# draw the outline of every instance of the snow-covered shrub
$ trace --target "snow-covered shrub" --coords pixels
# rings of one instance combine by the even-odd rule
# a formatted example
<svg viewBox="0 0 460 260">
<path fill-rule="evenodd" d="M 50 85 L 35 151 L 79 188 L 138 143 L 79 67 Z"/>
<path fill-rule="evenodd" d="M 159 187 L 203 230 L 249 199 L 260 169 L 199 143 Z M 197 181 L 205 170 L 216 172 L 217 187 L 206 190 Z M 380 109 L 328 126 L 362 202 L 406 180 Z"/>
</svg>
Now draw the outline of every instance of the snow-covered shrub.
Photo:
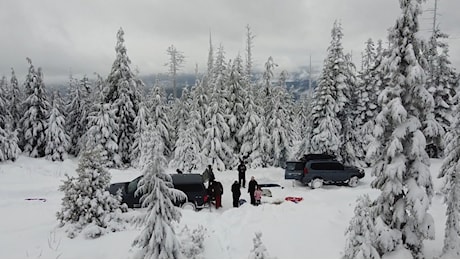
<svg viewBox="0 0 460 260">
<path fill-rule="evenodd" d="M 190 259 L 196 259 L 203 258 L 202 254 L 204 251 L 204 241 L 205 235 L 207 230 L 201 225 L 191 231 L 186 225 L 178 235 L 180 240 L 181 248 L 181 252 L 184 257 Z"/>
<path fill-rule="evenodd" d="M 253 238 L 254 247 L 251 250 L 249 255 L 248 258 L 253 259 L 264 259 L 271 258 L 268 253 L 267 249 L 264 245 L 261 240 L 262 234 L 262 232 L 256 232 L 255 234 L 255 238 Z"/>
<path fill-rule="evenodd" d="M 377 251 L 373 246 L 373 242 L 375 239 L 374 223 L 372 218 L 371 209 L 372 211 L 370 197 L 367 194 L 362 196 L 357 199 L 357 204 L 354 211 L 356 215 L 351 219 L 350 224 L 346 232 L 347 238 L 344 255 L 343 254 L 343 258 L 351 259 L 358 258 L 363 258 L 367 259 L 371 258 L 375 259 L 380 257 Z"/>
<path fill-rule="evenodd" d="M 56 215 L 62 227 L 66 226 L 66 232 L 71 239 L 82 231 L 86 237 L 95 238 L 109 231 L 115 231 L 124 229 L 123 225 L 118 225 L 110 222 L 121 222 L 120 215 L 122 211 L 126 211 L 126 205 L 120 206 L 121 195 L 113 196 L 106 189 L 110 183 L 110 175 L 108 171 L 101 166 L 99 153 L 96 151 L 91 152 L 84 152 L 80 160 L 77 171 L 78 177 L 70 177 L 66 175 L 67 178 L 59 188 L 59 190 L 64 192 L 64 196 L 62 200 L 62 209 Z"/>
</svg>

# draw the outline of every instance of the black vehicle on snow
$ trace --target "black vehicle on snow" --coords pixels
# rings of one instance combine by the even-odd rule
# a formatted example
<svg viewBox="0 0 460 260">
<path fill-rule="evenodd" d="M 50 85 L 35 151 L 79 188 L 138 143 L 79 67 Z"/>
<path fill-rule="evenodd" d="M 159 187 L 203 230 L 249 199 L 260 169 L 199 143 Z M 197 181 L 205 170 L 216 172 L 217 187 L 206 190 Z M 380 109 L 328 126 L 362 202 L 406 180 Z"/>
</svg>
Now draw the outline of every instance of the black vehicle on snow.
<svg viewBox="0 0 460 260">
<path fill-rule="evenodd" d="M 286 161 L 285 179 L 291 179 L 296 180 L 306 185 L 309 184 L 313 189 L 322 187 L 323 184 L 347 184 L 352 187 L 354 187 L 358 185 L 360 179 L 365 175 L 364 170 L 357 167 L 344 165 L 333 156 L 325 154 L 310 154 L 305 156 L 298 161 Z"/>
<path fill-rule="evenodd" d="M 182 191 L 187 195 L 187 200 L 181 201 L 175 201 L 174 205 L 184 208 L 196 210 L 203 208 L 207 205 L 208 196 L 207 191 L 204 185 L 202 177 L 200 174 L 169 174 L 171 175 L 174 188 Z M 129 208 L 136 208 L 140 207 L 140 199 L 141 195 L 135 197 L 135 193 L 139 182 L 143 176 L 140 176 L 129 182 L 115 183 L 110 185 L 109 190 L 110 193 L 115 195 L 121 188 L 122 203 L 126 203 Z"/>
</svg>

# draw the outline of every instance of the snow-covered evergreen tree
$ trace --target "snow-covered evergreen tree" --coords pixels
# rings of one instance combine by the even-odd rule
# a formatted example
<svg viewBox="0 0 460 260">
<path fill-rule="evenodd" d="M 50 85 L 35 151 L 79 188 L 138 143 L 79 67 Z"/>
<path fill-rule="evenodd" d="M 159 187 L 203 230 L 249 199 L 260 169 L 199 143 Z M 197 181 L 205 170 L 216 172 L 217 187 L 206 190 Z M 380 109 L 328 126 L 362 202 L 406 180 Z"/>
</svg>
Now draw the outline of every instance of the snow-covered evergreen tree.
<svg viewBox="0 0 460 260">
<path fill-rule="evenodd" d="M 147 106 L 149 110 L 149 124 L 155 125 L 161 136 L 164 144 L 164 154 L 167 158 L 170 156 L 174 146 L 171 135 L 174 131 L 172 127 L 171 122 L 169 116 L 169 108 L 167 103 L 166 94 L 159 81 L 157 80 L 148 98 L 147 102 Z"/>
<path fill-rule="evenodd" d="M 69 83 L 69 95 L 68 93 L 69 100 L 66 106 L 66 129 L 68 134 L 70 138 L 69 153 L 76 156 L 78 155 L 82 147 L 82 137 L 85 133 L 87 131 L 88 117 L 92 103 L 90 99 L 91 89 L 91 84 L 89 83 L 89 79 L 85 76 L 80 81 L 70 76 Z"/>
<path fill-rule="evenodd" d="M 373 241 L 375 241 L 374 224 L 372 221 L 372 205 L 368 194 L 361 196 L 357 199 L 357 204 L 354 210 L 355 215 L 351 220 L 348 228 L 346 232 L 347 239 L 343 258 L 350 259 L 360 258 L 363 259 L 373 259 L 380 258 L 379 254 L 372 244 Z"/>
<path fill-rule="evenodd" d="M 135 129 L 134 139 L 133 146 L 131 150 L 131 161 L 133 166 L 139 166 L 140 158 L 143 149 L 144 143 L 144 139 L 143 141 L 142 137 L 146 130 L 147 131 L 148 122 L 148 118 L 147 109 L 144 103 L 142 101 L 139 105 L 139 108 L 138 113 L 134 121 Z"/>
<path fill-rule="evenodd" d="M 181 97 L 182 102 L 178 105 L 179 109 L 178 113 L 179 115 L 177 120 L 181 121 L 179 125 L 178 138 L 175 145 L 174 156 L 170 162 L 170 166 L 182 169 L 187 172 L 191 172 L 193 170 L 200 169 L 206 165 L 206 161 L 201 152 L 202 137 L 203 131 L 200 115 L 198 109 L 193 109 L 191 96 L 186 88 L 185 88 Z"/>
<path fill-rule="evenodd" d="M 267 126 L 268 132 L 272 146 L 272 166 L 279 167 L 284 166 L 287 159 L 291 157 L 291 148 L 298 138 L 295 134 L 294 125 L 294 120 L 291 112 L 293 109 L 293 98 L 287 91 L 286 87 L 287 73 L 286 71 L 281 71 L 279 84 L 274 87 L 271 92 L 270 106 L 271 110 L 267 115 Z"/>
<path fill-rule="evenodd" d="M 86 227 L 85 236 L 92 238 L 98 237 L 103 234 L 109 231 L 114 231 L 120 228 L 120 225 L 112 225 L 111 221 L 117 219 L 117 215 L 122 211 L 126 211 L 126 207 L 120 206 L 121 196 L 113 196 L 106 190 L 110 183 L 110 173 L 105 169 L 101 163 L 100 150 L 83 151 L 77 170 L 77 177 L 70 177 L 66 174 L 67 178 L 59 188 L 60 191 L 64 192 L 64 196 L 62 200 L 62 208 L 56 215 L 62 226 L 69 224 L 67 231 L 69 237 L 73 238 Z"/>
<path fill-rule="evenodd" d="M 368 165 L 373 165 L 379 156 L 381 156 L 381 151 L 373 151 L 371 146 L 375 141 L 374 131 L 376 123 L 375 122 L 377 115 L 381 110 L 381 105 L 378 101 L 378 97 L 383 90 L 390 83 L 390 64 L 388 60 L 390 56 L 390 51 L 383 49 L 382 41 L 380 39 L 377 44 L 375 64 L 369 72 L 369 82 L 366 86 L 367 92 L 369 95 L 368 109 L 366 113 L 368 120 L 363 119 L 364 125 L 360 128 L 361 139 L 363 142 L 364 150 L 367 151 L 365 161 Z"/>
<path fill-rule="evenodd" d="M 30 65 L 24 86 L 26 91 L 26 99 L 24 102 L 25 111 L 20 122 L 22 128 L 23 138 L 22 136 L 23 151 L 32 157 L 45 157 L 46 137 L 47 121 L 50 106 L 47 99 L 41 68 L 36 71 L 31 61 L 28 57 L 27 59 Z"/>
<path fill-rule="evenodd" d="M 98 149 L 101 153 L 101 164 L 106 167 L 117 167 L 121 165 L 121 159 L 118 152 L 118 146 L 117 142 L 118 138 L 117 134 L 118 126 L 115 121 L 115 111 L 111 109 L 110 104 L 106 104 L 102 103 L 95 104 L 93 110 L 88 117 L 88 130 L 83 138 L 85 141 L 85 149 Z"/>
<path fill-rule="evenodd" d="M 18 140 L 16 132 L 13 128 L 13 117 L 9 109 L 9 100 L 7 85 L 5 77 L 0 81 L 5 83 L 0 83 L 0 161 L 10 160 L 14 161 L 18 157 L 20 150 L 18 144 Z"/>
<path fill-rule="evenodd" d="M 227 121 L 230 128 L 230 136 L 228 144 L 233 150 L 233 154 L 238 154 L 241 148 L 242 143 L 240 138 L 238 138 L 237 133 L 241 129 L 244 122 L 244 118 L 246 114 L 244 103 L 245 98 L 249 89 L 249 84 L 244 76 L 244 71 L 241 57 L 238 55 L 231 65 L 229 72 L 227 84 L 227 99 L 229 103 Z"/>
<path fill-rule="evenodd" d="M 359 81 L 353 94 L 356 98 L 356 110 L 357 116 L 353 123 L 360 137 L 357 141 L 358 159 L 364 161 L 369 144 L 372 142 L 372 133 L 375 124 L 374 122 L 377 111 L 377 89 L 374 83 L 376 79 L 373 74 L 375 74 L 375 69 L 377 62 L 377 54 L 375 49 L 373 40 L 369 39 L 366 43 L 365 51 L 364 52 L 362 69 L 358 75 Z"/>
<path fill-rule="evenodd" d="M 8 89 L 8 96 L 7 100 L 9 105 L 8 109 L 12 117 L 12 129 L 15 130 L 19 130 L 19 123 L 21 118 L 23 114 L 22 102 L 24 99 L 23 94 L 19 87 L 19 85 L 14 69 L 11 69 L 11 74 L 10 83 Z"/>
<path fill-rule="evenodd" d="M 431 114 L 424 130 L 427 138 L 427 151 L 431 157 L 440 158 L 444 148 L 443 136 L 448 129 L 452 120 L 451 116 L 453 109 L 453 97 L 456 93 L 458 85 L 457 75 L 454 70 L 449 59 L 449 46 L 443 39 L 449 38 L 437 28 L 433 33 L 429 43 L 429 47 L 427 53 L 428 66 L 427 85 L 428 90 L 433 96 L 435 104 L 433 114 Z M 439 49 L 441 53 L 437 50 Z"/>
<path fill-rule="evenodd" d="M 144 228 L 134 241 L 132 246 L 136 246 L 141 249 L 136 253 L 135 258 L 179 258 L 180 254 L 180 245 L 173 226 L 173 221 L 179 222 L 181 215 L 180 210 L 172 203 L 178 199 L 183 199 L 186 195 L 181 191 L 173 189 L 171 176 L 163 172 L 167 163 L 164 154 L 164 144 L 161 136 L 155 125 L 150 124 L 148 133 L 146 131 L 146 145 L 143 152 L 143 156 L 146 162 L 142 170 L 144 177 L 140 180 L 136 194 L 141 196 L 140 201 L 143 207 L 147 208 L 147 212 L 137 219 L 138 224 L 142 225 Z"/>
<path fill-rule="evenodd" d="M 62 103 L 61 97 L 58 92 L 53 93 L 50 115 L 48 119 L 48 126 L 46 130 L 46 146 L 45 150 L 46 158 L 53 161 L 62 161 L 66 158 L 67 154 L 67 150 L 70 144 L 70 139 L 65 130 L 65 118 L 61 109 Z"/>
<path fill-rule="evenodd" d="M 212 91 L 210 98 L 208 109 L 205 116 L 207 120 L 204 133 L 205 135 L 202 148 L 203 155 L 208 159 L 210 165 L 219 170 L 224 170 L 233 165 L 235 161 L 233 151 L 226 142 L 230 137 L 230 128 L 226 120 L 227 115 L 228 100 L 226 99 L 225 84 L 227 82 L 226 75 L 226 65 L 224 59 L 224 51 L 222 46 L 220 46 L 213 69 L 211 81 Z"/>
<path fill-rule="evenodd" d="M 449 129 L 445 139 L 446 142 L 445 157 L 440 173 L 439 178 L 443 178 L 444 184 L 442 190 L 444 197 L 444 202 L 447 206 L 446 211 L 447 220 L 446 218 L 443 252 L 443 256 L 449 258 L 460 258 L 460 176 L 460 106 L 457 105 L 454 115 L 454 121 Z"/>
<path fill-rule="evenodd" d="M 341 144 L 340 139 L 342 128 L 338 115 L 342 110 L 347 99 L 344 93 L 347 89 L 346 80 L 346 76 L 347 66 L 343 52 L 343 48 L 341 42 L 342 36 L 342 29 L 339 23 L 335 22 L 331 33 L 332 37 L 331 44 L 328 48 L 328 55 L 324 62 L 323 70 L 319 80 L 318 86 L 315 91 L 312 114 L 312 131 L 310 144 L 311 144 L 310 152 L 315 153 L 325 153 L 335 155 L 340 159 L 339 148 Z"/>
<path fill-rule="evenodd" d="M 110 74 L 108 75 L 106 89 L 104 92 L 105 96 L 105 103 L 111 104 L 111 105 L 115 112 L 117 127 L 117 137 L 118 150 L 122 163 L 128 166 L 131 162 L 131 149 L 133 145 L 135 128 L 134 123 L 138 110 L 139 98 L 137 94 L 139 86 L 138 85 L 139 81 L 131 70 L 130 65 L 131 62 L 127 54 L 127 50 L 124 44 L 124 32 L 122 28 L 120 28 L 117 34 L 117 43 L 115 48 L 116 52 L 116 58 L 112 66 Z"/>
<path fill-rule="evenodd" d="M 246 92 L 246 96 L 244 97 L 243 104 L 245 114 L 242 127 L 238 130 L 237 136 L 241 143 L 241 147 L 239 154 L 247 158 L 248 165 L 251 167 L 256 167 L 267 166 L 268 162 L 264 161 L 263 156 L 268 154 L 270 147 L 270 139 L 265 128 L 265 122 L 261 119 L 259 115 L 262 114 L 261 108 L 254 101 L 251 92 Z"/>
<path fill-rule="evenodd" d="M 346 88 L 343 92 L 348 100 L 344 105 L 342 110 L 338 115 L 342 128 L 340 138 L 341 138 L 339 150 L 340 155 L 344 164 L 349 165 L 362 166 L 365 153 L 358 144 L 360 143 L 359 138 L 360 134 L 357 130 L 360 128 L 355 124 L 358 116 L 357 109 L 357 96 L 352 94 L 355 93 L 358 83 L 359 85 L 356 75 L 356 70 L 354 65 L 351 61 L 351 55 L 345 55 L 346 67 L 347 68 L 345 72 L 346 78 L 345 82 L 346 84 Z"/>
<path fill-rule="evenodd" d="M 207 230 L 200 224 L 198 227 L 190 231 L 190 229 L 186 225 L 179 234 L 181 247 L 181 252 L 184 257 L 188 259 L 198 259 L 203 258 L 202 254 L 205 248 L 204 243 L 205 235 Z"/>
<path fill-rule="evenodd" d="M 262 235 L 262 232 L 256 232 L 255 234 L 255 238 L 253 238 L 253 241 L 254 245 L 250 252 L 249 256 L 247 257 L 250 259 L 264 259 L 271 258 L 269 254 L 268 253 L 267 249 L 264 244 L 263 244 L 261 239 Z"/>
<path fill-rule="evenodd" d="M 300 137 L 301 137 L 300 141 L 296 150 L 295 158 L 300 158 L 304 155 L 309 153 L 310 149 L 310 145 L 312 130 L 312 119 L 311 114 L 313 107 L 313 102 L 314 92 L 313 88 L 309 88 L 308 91 L 301 96 L 300 100 L 299 119 L 301 127 Z"/>
<path fill-rule="evenodd" d="M 418 17 L 421 12 L 421 0 L 400 0 L 402 14 L 390 32 L 391 48 L 389 57 L 386 61 L 390 72 L 389 77 L 390 81 L 379 97 L 379 102 L 383 110 L 377 115 L 375 132 L 376 140 L 371 147 L 373 152 L 380 155 L 371 173 L 376 177 L 371 186 L 380 189 L 381 193 L 375 202 L 375 224 L 377 239 L 373 245 L 381 255 L 403 248 L 410 251 L 415 258 L 423 257 L 423 241 L 434 237 L 434 220 L 428 212 L 433 194 L 433 187 L 429 167 L 430 163 L 429 158 L 425 150 L 426 142 L 422 130 L 420 119 L 433 105 L 432 97 L 425 88 L 425 73 L 419 61 L 421 57 L 420 42 L 417 37 L 418 29 Z"/>
</svg>

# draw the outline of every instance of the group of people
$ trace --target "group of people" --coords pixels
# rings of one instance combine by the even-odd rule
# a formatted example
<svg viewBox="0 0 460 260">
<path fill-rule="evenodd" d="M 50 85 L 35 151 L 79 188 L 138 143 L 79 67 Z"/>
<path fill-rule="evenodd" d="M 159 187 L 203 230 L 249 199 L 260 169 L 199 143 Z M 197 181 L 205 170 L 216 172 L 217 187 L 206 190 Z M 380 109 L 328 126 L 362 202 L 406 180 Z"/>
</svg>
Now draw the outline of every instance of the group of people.
<svg viewBox="0 0 460 260">
<path fill-rule="evenodd" d="M 220 182 L 215 180 L 215 176 L 212 169 L 212 165 L 208 165 L 206 169 L 203 174 L 203 178 L 208 181 L 208 195 L 210 198 L 210 202 L 214 197 L 216 201 L 215 205 L 217 209 L 223 206 L 222 205 L 221 201 L 223 193 L 223 187 Z M 233 207 L 239 207 L 240 203 L 241 187 L 246 188 L 246 180 L 245 176 L 246 172 L 246 167 L 244 163 L 244 160 L 240 160 L 240 163 L 237 168 L 238 172 L 238 180 L 235 180 L 231 187 L 232 194 L 233 200 Z M 248 192 L 250 196 L 250 203 L 253 205 L 259 205 L 261 201 L 262 193 L 261 187 L 258 184 L 253 175 L 248 184 Z"/>
</svg>

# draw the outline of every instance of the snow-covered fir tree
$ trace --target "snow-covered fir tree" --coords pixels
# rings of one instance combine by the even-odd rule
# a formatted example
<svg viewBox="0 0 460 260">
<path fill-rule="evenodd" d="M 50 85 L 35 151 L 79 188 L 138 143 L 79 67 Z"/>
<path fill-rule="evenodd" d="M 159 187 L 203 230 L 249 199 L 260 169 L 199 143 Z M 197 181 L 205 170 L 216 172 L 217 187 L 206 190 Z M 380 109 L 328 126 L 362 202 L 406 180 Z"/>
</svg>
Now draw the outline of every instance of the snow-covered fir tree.
<svg viewBox="0 0 460 260">
<path fill-rule="evenodd" d="M 198 225 L 198 227 L 192 230 L 190 230 L 187 225 L 183 228 L 179 234 L 181 247 L 181 252 L 184 257 L 190 259 L 198 259 L 203 258 L 202 252 L 203 254 L 205 247 L 204 241 L 205 239 L 206 229 L 202 225 Z"/>
<path fill-rule="evenodd" d="M 45 150 L 46 158 L 53 161 L 63 161 L 67 156 L 67 151 L 70 144 L 70 139 L 65 130 L 65 117 L 63 113 L 61 108 L 62 102 L 61 98 L 58 92 L 54 92 L 52 97 L 52 101 L 50 114 L 48 120 L 48 126 L 46 130 L 46 146 Z"/>
<path fill-rule="evenodd" d="M 149 110 L 149 124 L 155 125 L 162 139 L 165 146 L 163 151 L 165 156 L 169 157 L 174 147 L 171 134 L 174 132 L 170 119 L 169 107 L 167 103 L 166 93 L 158 80 L 157 79 L 147 100 L 147 107 Z"/>
<path fill-rule="evenodd" d="M 266 247 L 265 246 L 262 242 L 261 238 L 262 236 L 262 232 L 256 232 L 255 234 L 255 238 L 253 238 L 253 248 L 252 248 L 248 257 L 250 259 L 264 259 L 271 258 Z"/>
<path fill-rule="evenodd" d="M 101 154 L 101 164 L 106 167 L 117 167 L 121 165 L 121 159 L 118 152 L 118 138 L 117 134 L 118 126 L 115 121 L 115 111 L 111 108 L 110 104 L 106 104 L 100 101 L 100 103 L 95 104 L 93 110 L 88 117 L 88 129 L 84 136 L 85 144 L 85 149 L 98 149 Z"/>
<path fill-rule="evenodd" d="M 380 156 L 382 151 L 373 151 L 371 145 L 375 140 L 374 132 L 375 128 L 375 122 L 377 115 L 381 110 L 381 105 L 378 101 L 378 97 L 383 90 L 390 83 L 390 63 L 387 61 L 390 57 L 390 51 L 383 48 L 382 39 L 377 42 L 375 64 L 369 72 L 369 82 L 366 87 L 369 98 L 369 107 L 366 113 L 368 119 L 366 123 L 363 119 L 364 125 L 360 128 L 361 139 L 364 143 L 363 145 L 366 152 L 365 162 L 369 165 L 373 165 L 376 160 Z M 362 101 L 362 97 L 358 99 Z"/>
<path fill-rule="evenodd" d="M 175 167 L 184 171 L 187 172 L 205 167 L 206 165 L 205 157 L 201 154 L 201 149 L 203 128 L 201 124 L 201 120 L 200 115 L 197 109 L 193 109 L 191 97 L 188 91 L 184 89 L 181 99 L 184 102 L 179 106 L 183 109 L 182 114 L 181 124 L 179 125 L 178 138 L 175 145 L 174 156 L 170 163 L 170 167 Z"/>
<path fill-rule="evenodd" d="M 227 82 L 226 75 L 226 65 L 224 59 L 224 50 L 222 46 L 220 46 L 212 72 L 212 76 L 210 80 L 212 88 L 212 92 L 210 97 L 209 106 L 205 116 L 207 120 L 205 127 L 204 135 L 205 135 L 202 148 L 203 155 L 207 158 L 209 163 L 214 168 L 222 171 L 233 165 L 235 161 L 232 148 L 225 142 L 230 139 L 230 128 L 226 120 L 227 114 L 228 101 L 226 98 L 226 87 L 225 83 Z"/>
<path fill-rule="evenodd" d="M 415 258 L 423 258 L 423 241 L 434 237 L 434 220 L 428 212 L 433 194 L 433 187 L 429 167 L 430 163 L 429 158 L 425 150 L 426 143 L 420 119 L 433 105 L 433 100 L 425 87 L 425 73 L 419 61 L 421 57 L 420 42 L 417 37 L 418 29 L 418 17 L 421 12 L 421 0 L 399 0 L 402 14 L 390 32 L 391 47 L 389 56 L 386 62 L 389 69 L 389 83 L 379 96 L 379 103 L 383 107 L 376 120 L 376 128 L 374 132 L 376 140 L 371 147 L 371 151 L 380 155 L 371 171 L 375 178 L 371 186 L 382 191 L 375 202 L 375 231 L 377 238 L 373 244 L 382 258 L 385 254 L 398 250 L 409 250 Z"/>
<path fill-rule="evenodd" d="M 1 82 L 5 82 L 0 84 L 0 161 L 10 160 L 14 161 L 18 157 L 20 150 L 18 144 L 18 139 L 15 131 L 13 127 L 13 117 L 9 109 L 9 100 L 6 78 L 4 77 Z"/>
<path fill-rule="evenodd" d="M 244 123 L 244 118 L 246 114 L 244 103 L 245 98 L 249 89 L 249 84 L 244 76 L 244 70 L 241 57 L 238 55 L 233 61 L 229 69 L 227 85 L 227 99 L 229 103 L 227 121 L 230 128 L 230 136 L 228 144 L 233 150 L 233 154 L 238 154 L 241 148 L 242 143 L 240 139 L 237 134 L 242 127 Z"/>
<path fill-rule="evenodd" d="M 138 110 L 139 98 L 137 94 L 139 86 L 138 85 L 139 81 L 135 76 L 130 67 L 131 62 L 127 54 L 127 50 L 124 44 L 124 32 L 122 28 L 120 28 L 117 34 L 117 43 L 115 48 L 116 52 L 116 58 L 112 66 L 111 71 L 107 78 L 107 83 L 105 91 L 104 89 L 105 98 L 105 102 L 111 105 L 115 112 L 117 127 L 117 137 L 118 151 L 123 165 L 129 165 L 131 162 L 131 149 L 133 145 L 135 128 L 134 123 Z"/>
<path fill-rule="evenodd" d="M 310 152 L 315 153 L 325 153 L 335 155 L 340 159 L 339 148 L 341 144 L 340 139 L 342 128 L 338 115 L 342 110 L 347 99 L 344 93 L 347 89 L 346 78 L 347 65 L 345 59 L 341 42 L 343 35 L 341 25 L 337 22 L 335 22 L 331 33 L 332 37 L 331 44 L 328 48 L 328 52 L 327 57 L 324 62 L 323 70 L 319 80 L 318 86 L 315 91 L 312 113 L 311 144 Z"/>
<path fill-rule="evenodd" d="M 368 162 L 365 158 L 367 149 L 373 138 L 374 120 L 377 113 L 377 92 L 376 84 L 374 84 L 376 78 L 374 76 L 375 72 L 374 70 L 377 63 L 377 54 L 375 49 L 373 40 L 368 38 L 363 56 L 362 69 L 358 75 L 359 80 L 357 85 L 353 94 L 356 98 L 356 111 L 357 115 L 354 121 L 354 125 L 360 137 L 357 141 L 358 159 Z"/>
<path fill-rule="evenodd" d="M 294 120 L 291 112 L 293 109 L 293 98 L 287 91 L 286 87 L 287 73 L 286 71 L 281 71 L 279 83 L 272 89 L 271 93 L 270 106 L 271 110 L 266 116 L 268 133 L 270 137 L 270 141 L 272 145 L 272 166 L 279 167 L 284 166 L 287 159 L 291 157 L 291 148 L 298 138 L 293 127 Z"/>
<path fill-rule="evenodd" d="M 96 238 L 105 233 L 115 231 L 122 228 L 122 226 L 112 223 L 118 220 L 117 216 L 123 211 L 127 210 L 126 206 L 120 206 L 121 196 L 115 196 L 111 194 L 106 190 L 110 184 L 111 177 L 109 172 L 105 169 L 101 163 L 100 151 L 96 150 L 84 151 L 80 157 L 77 172 L 77 177 L 70 177 L 66 175 L 67 178 L 59 188 L 60 191 L 64 192 L 64 196 L 62 199 L 62 209 L 56 213 L 57 218 L 62 226 L 70 224 L 66 230 L 69 237 L 73 238 L 79 234 L 83 229 L 87 229 L 84 233 L 85 237 Z"/>
<path fill-rule="evenodd" d="M 79 80 L 76 79 L 71 76 L 69 80 L 69 88 L 68 101 L 65 108 L 66 112 L 66 130 L 70 138 L 69 153 L 76 156 L 78 155 L 82 146 L 82 137 L 85 133 L 87 131 L 88 117 L 92 103 L 90 99 L 91 93 L 91 85 L 88 78 L 86 76 Z"/>
<path fill-rule="evenodd" d="M 137 219 L 137 223 L 143 226 L 143 230 L 134 240 L 133 245 L 141 249 L 136 253 L 135 258 L 179 258 L 180 254 L 180 245 L 176 233 L 174 229 L 173 222 L 179 222 L 181 215 L 180 210 L 174 206 L 173 202 L 179 199 L 183 199 L 186 195 L 181 191 L 173 189 L 171 176 L 164 172 L 167 162 L 164 156 L 164 144 L 161 136 L 155 125 L 150 124 L 146 136 L 146 144 L 142 155 L 145 160 L 142 171 L 144 177 L 140 180 L 136 192 L 140 196 L 140 201 L 143 207 L 147 209 L 145 213 Z"/>
<path fill-rule="evenodd" d="M 182 93 L 179 99 L 173 99 L 171 106 L 171 113 L 170 117 L 172 128 L 176 130 L 177 133 L 186 127 L 190 115 L 191 103 L 192 103 L 190 90 L 192 89 L 187 85 L 182 89 Z"/>
<path fill-rule="evenodd" d="M 346 77 L 345 84 L 346 82 L 346 88 L 343 92 L 348 100 L 344 105 L 342 110 L 338 115 L 342 128 L 340 138 L 341 138 L 339 150 L 340 156 L 344 164 L 349 165 L 362 166 L 363 164 L 362 159 L 364 159 L 365 153 L 359 146 L 360 133 L 356 130 L 360 129 L 356 125 L 356 119 L 358 115 L 357 110 L 357 98 L 354 94 L 359 83 L 356 76 L 356 70 L 354 65 L 351 61 L 351 55 L 345 55 L 346 69 L 345 73 Z"/>
<path fill-rule="evenodd" d="M 304 155 L 309 153 L 310 149 L 310 145 L 312 130 L 312 117 L 310 116 L 313 108 L 313 102 L 314 92 L 313 88 L 309 88 L 307 92 L 301 95 L 299 106 L 300 104 L 301 108 L 299 110 L 299 119 L 301 127 L 300 137 L 301 137 L 300 141 L 296 150 L 295 158 L 300 158 Z"/>
<path fill-rule="evenodd" d="M 428 66 L 427 85 L 428 90 L 433 96 L 435 104 L 434 109 L 434 113 L 430 119 L 435 121 L 425 129 L 427 140 L 427 151 L 430 157 L 441 158 L 444 147 L 443 136 L 448 129 L 452 120 L 451 116 L 453 109 L 453 97 L 456 93 L 458 86 L 457 74 L 454 70 L 449 59 L 449 48 L 448 43 L 443 40 L 449 37 L 437 28 L 431 37 L 427 53 Z M 438 48 L 441 52 L 439 54 Z"/>
<path fill-rule="evenodd" d="M 371 201 L 368 194 L 361 196 L 357 199 L 357 204 L 354 210 L 355 215 L 351 220 L 348 228 L 346 232 L 347 239 L 345 248 L 343 258 L 350 259 L 360 258 L 363 259 L 373 259 L 380 258 L 379 254 L 372 244 L 372 241 L 375 241 L 374 224 L 372 221 L 372 208 Z"/>
<path fill-rule="evenodd" d="M 36 71 L 31 61 L 28 57 L 29 69 L 24 85 L 26 92 L 26 99 L 24 102 L 24 107 L 25 111 L 20 121 L 20 124 L 22 128 L 22 141 L 23 151 L 30 156 L 36 158 L 45 156 L 46 138 L 46 131 L 48 123 L 47 120 L 49 113 L 50 106 L 46 95 L 41 68 Z"/>
<path fill-rule="evenodd" d="M 131 161 L 132 165 L 137 167 L 139 166 L 140 158 L 143 149 L 144 143 L 144 139 L 143 141 L 142 137 L 146 130 L 147 132 L 148 120 L 148 111 L 146 107 L 144 102 L 139 103 L 139 108 L 138 113 L 134 121 L 135 130 L 133 146 L 131 150 Z"/>
<path fill-rule="evenodd" d="M 446 143 L 445 158 L 440 173 L 439 178 L 443 178 L 444 184 L 442 190 L 444 197 L 444 202 L 447 206 L 446 211 L 446 219 L 443 252 L 443 257 L 450 258 L 460 258 L 460 176 L 460 106 L 457 105 L 453 115 L 454 116 L 454 120 L 445 138 Z"/>
<path fill-rule="evenodd" d="M 8 109 L 12 117 L 12 129 L 17 130 L 19 130 L 19 123 L 21 118 L 23 114 L 22 102 L 24 99 L 23 94 L 19 87 L 19 85 L 14 69 L 11 69 L 11 74 L 10 83 L 8 87 L 8 96 L 7 101 L 9 105 L 8 104 Z"/>
<path fill-rule="evenodd" d="M 267 166 L 263 156 L 267 154 L 270 149 L 270 140 L 265 128 L 265 122 L 259 117 L 262 113 L 261 108 L 254 101 L 251 92 L 246 92 L 243 103 L 245 114 L 242 127 L 238 130 L 237 136 L 241 143 L 241 147 L 239 154 L 247 158 L 247 162 L 250 167 L 256 167 Z"/>
</svg>

